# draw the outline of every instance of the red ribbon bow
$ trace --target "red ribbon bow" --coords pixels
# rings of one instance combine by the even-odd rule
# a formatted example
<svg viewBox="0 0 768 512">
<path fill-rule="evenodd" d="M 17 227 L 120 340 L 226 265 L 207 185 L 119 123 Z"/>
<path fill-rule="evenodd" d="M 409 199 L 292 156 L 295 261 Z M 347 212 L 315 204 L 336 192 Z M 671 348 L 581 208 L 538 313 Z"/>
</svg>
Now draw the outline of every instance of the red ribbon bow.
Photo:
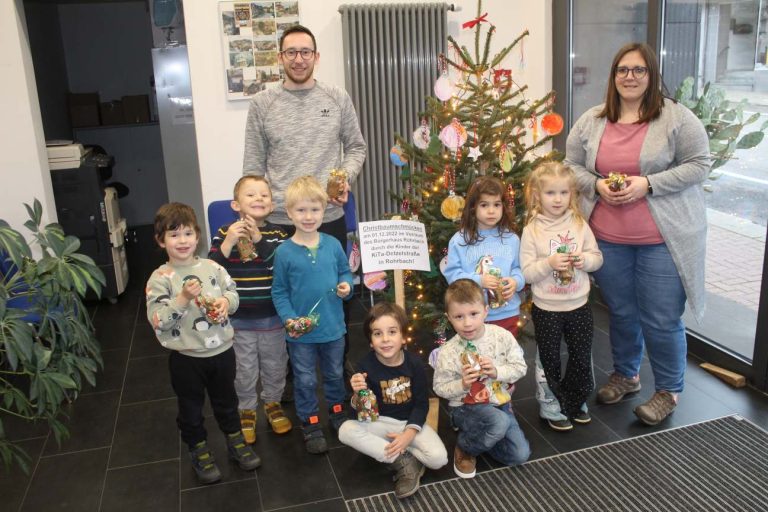
<svg viewBox="0 0 768 512">
<path fill-rule="evenodd" d="M 488 14 L 487 12 L 481 16 L 472 20 L 466 22 L 462 24 L 462 28 L 472 28 L 476 25 L 482 22 L 488 22 L 486 18 Z"/>
</svg>

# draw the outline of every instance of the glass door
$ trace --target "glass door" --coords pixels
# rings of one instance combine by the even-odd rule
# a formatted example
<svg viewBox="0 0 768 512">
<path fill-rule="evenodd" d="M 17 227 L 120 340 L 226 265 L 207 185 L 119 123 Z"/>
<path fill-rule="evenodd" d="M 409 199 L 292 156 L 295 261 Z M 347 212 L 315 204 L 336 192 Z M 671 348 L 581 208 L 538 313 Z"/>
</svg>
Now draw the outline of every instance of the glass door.
<svg viewBox="0 0 768 512">
<path fill-rule="evenodd" d="M 553 2 L 553 86 L 558 93 L 559 108 L 569 128 L 586 109 L 603 102 L 608 73 L 614 52 L 623 44 L 634 41 L 645 41 L 658 50 L 664 81 L 671 96 L 686 77 L 693 77 L 696 94 L 701 94 L 706 84 L 721 90 L 724 99 L 741 104 L 742 120 L 753 119 L 741 130 L 743 135 L 768 125 L 768 0 L 731 0 L 727 2 L 712 0 L 618 0 L 611 2 L 592 0 Z M 763 272 L 766 265 L 766 234 L 768 230 L 768 151 L 768 140 L 755 147 L 737 150 L 731 160 L 713 171 L 705 187 L 709 228 L 706 261 L 707 314 L 701 324 L 686 313 L 685 321 L 689 334 L 689 351 L 709 361 L 749 376 L 758 387 L 768 388 L 768 299 L 768 284 Z M 565 135 L 556 139 L 555 146 L 564 152 Z"/>
<path fill-rule="evenodd" d="M 687 313 L 685 320 L 689 330 L 748 363 L 754 360 L 756 332 L 768 218 L 768 173 L 764 162 L 768 159 L 768 141 L 754 147 L 736 150 L 733 158 L 711 172 L 706 195 L 708 222 L 706 269 L 707 314 L 700 325 Z M 705 86 L 734 104 L 742 102 L 742 121 L 754 120 L 742 128 L 742 135 L 759 130 L 764 123 L 768 123 L 768 68 L 766 64 L 766 12 L 760 0 L 738 0 L 725 3 L 702 0 L 667 0 L 665 7 L 662 56 L 662 71 L 665 82 L 672 92 L 688 77 L 692 77 L 697 96 L 701 95 Z"/>
</svg>

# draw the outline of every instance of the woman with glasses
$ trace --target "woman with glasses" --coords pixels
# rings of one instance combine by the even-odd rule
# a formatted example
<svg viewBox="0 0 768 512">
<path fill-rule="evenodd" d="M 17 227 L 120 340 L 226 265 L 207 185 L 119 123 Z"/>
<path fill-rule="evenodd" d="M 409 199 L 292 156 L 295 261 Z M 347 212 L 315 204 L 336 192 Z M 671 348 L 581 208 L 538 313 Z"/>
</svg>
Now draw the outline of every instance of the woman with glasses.
<svg viewBox="0 0 768 512">
<path fill-rule="evenodd" d="M 682 318 L 686 301 L 698 320 L 703 315 L 706 230 L 707 226 L 702 184 L 707 177 L 710 166 L 707 134 L 700 120 L 684 106 L 665 96 L 655 52 L 646 44 L 632 43 L 621 48 L 613 59 L 608 80 L 605 103 L 588 110 L 574 125 L 567 139 L 566 162 L 576 173 L 586 212 L 605 262 L 594 276 L 610 312 L 610 337 L 614 368 L 607 382 L 598 390 L 597 401 L 604 404 L 617 404 L 626 395 L 641 390 L 639 374 L 644 346 L 647 351 L 654 378 L 655 391 L 646 402 L 634 408 L 636 416 L 647 425 L 657 425 L 674 411 L 683 388 L 686 359 L 686 338 Z"/>
</svg>

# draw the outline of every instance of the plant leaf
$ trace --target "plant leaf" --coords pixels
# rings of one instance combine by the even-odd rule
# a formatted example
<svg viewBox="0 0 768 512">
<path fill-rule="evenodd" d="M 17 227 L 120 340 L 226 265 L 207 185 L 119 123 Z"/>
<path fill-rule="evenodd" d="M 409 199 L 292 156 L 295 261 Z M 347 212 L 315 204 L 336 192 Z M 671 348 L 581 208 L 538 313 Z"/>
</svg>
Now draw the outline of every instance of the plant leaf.
<svg viewBox="0 0 768 512">
<path fill-rule="evenodd" d="M 764 136 L 764 132 L 760 131 L 751 132 L 743 136 L 738 142 L 735 149 L 749 149 L 754 147 L 758 145 L 763 140 Z"/>
</svg>

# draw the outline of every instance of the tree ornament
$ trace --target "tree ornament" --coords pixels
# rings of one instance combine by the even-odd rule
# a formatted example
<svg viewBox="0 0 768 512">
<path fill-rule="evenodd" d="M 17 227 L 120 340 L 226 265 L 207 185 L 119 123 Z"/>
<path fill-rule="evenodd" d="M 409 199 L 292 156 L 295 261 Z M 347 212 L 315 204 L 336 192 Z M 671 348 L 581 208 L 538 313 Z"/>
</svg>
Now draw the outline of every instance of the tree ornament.
<svg viewBox="0 0 768 512">
<path fill-rule="evenodd" d="M 440 132 L 440 140 L 447 148 L 454 152 L 455 152 L 466 143 L 468 137 L 466 129 L 460 123 L 457 118 L 453 118 L 450 124 L 446 125 Z"/>
<path fill-rule="evenodd" d="M 474 28 L 477 24 L 484 22 L 488 23 L 487 17 L 488 13 L 487 12 L 472 20 L 466 22 L 462 24 L 462 28 L 466 29 L 470 29 Z"/>
<path fill-rule="evenodd" d="M 456 195 L 454 191 L 450 191 L 448 197 L 445 198 L 441 204 L 441 214 L 447 219 L 455 222 L 460 221 L 465 204 L 465 200 L 460 196 Z"/>
<path fill-rule="evenodd" d="M 422 150 L 426 150 L 429 146 L 431 137 L 429 126 L 426 119 L 422 119 L 421 124 L 413 133 L 413 142 L 416 147 Z"/>
<path fill-rule="evenodd" d="M 538 141 L 539 136 L 538 129 L 538 125 L 537 118 L 535 112 L 531 115 L 529 126 L 530 127 L 532 131 L 532 136 L 533 142 L 535 145 Z"/>
<path fill-rule="evenodd" d="M 553 111 L 555 98 L 554 92 L 547 101 L 547 105 L 549 112 L 542 117 L 540 125 L 543 131 L 549 136 L 556 136 L 563 130 L 564 124 L 562 117 L 560 115 Z"/>
<path fill-rule="evenodd" d="M 364 273 L 363 279 L 364 285 L 371 290 L 381 290 L 387 287 L 387 277 L 386 272 L 382 271 Z"/>
<path fill-rule="evenodd" d="M 468 157 L 473 159 L 473 161 L 477 161 L 477 159 L 483 154 L 480 150 L 479 146 L 475 146 L 471 148 L 470 148 L 468 153 Z"/>
<path fill-rule="evenodd" d="M 514 187 L 511 182 L 507 186 L 507 195 L 508 207 L 510 211 L 514 212 L 515 204 L 515 191 Z"/>
<path fill-rule="evenodd" d="M 547 135 L 551 136 L 555 136 L 562 132 L 564 126 L 564 122 L 561 116 L 554 112 L 549 112 L 542 117 L 541 122 L 541 128 Z"/>
<path fill-rule="evenodd" d="M 502 171 L 506 172 L 510 172 L 512 168 L 513 161 L 513 157 L 512 152 L 506 144 L 501 146 L 499 157 L 499 164 Z"/>
<path fill-rule="evenodd" d="M 393 165 L 400 167 L 405 166 L 408 162 L 408 158 L 399 144 L 396 144 L 391 148 L 390 153 L 390 160 Z"/>
<path fill-rule="evenodd" d="M 506 93 L 510 89 L 511 85 L 511 69 L 506 69 L 500 68 L 493 71 L 493 87 L 497 90 L 499 94 Z"/>
<path fill-rule="evenodd" d="M 353 274 L 357 272 L 360 267 L 361 261 L 361 256 L 358 244 L 357 242 L 353 242 L 351 251 L 349 257 L 349 262 L 350 270 Z"/>
<path fill-rule="evenodd" d="M 455 89 L 450 80 L 445 62 L 445 57 L 440 54 L 439 61 L 439 65 L 441 69 L 440 75 L 434 85 L 434 92 L 436 97 L 442 101 L 447 101 L 454 95 Z"/>
</svg>

